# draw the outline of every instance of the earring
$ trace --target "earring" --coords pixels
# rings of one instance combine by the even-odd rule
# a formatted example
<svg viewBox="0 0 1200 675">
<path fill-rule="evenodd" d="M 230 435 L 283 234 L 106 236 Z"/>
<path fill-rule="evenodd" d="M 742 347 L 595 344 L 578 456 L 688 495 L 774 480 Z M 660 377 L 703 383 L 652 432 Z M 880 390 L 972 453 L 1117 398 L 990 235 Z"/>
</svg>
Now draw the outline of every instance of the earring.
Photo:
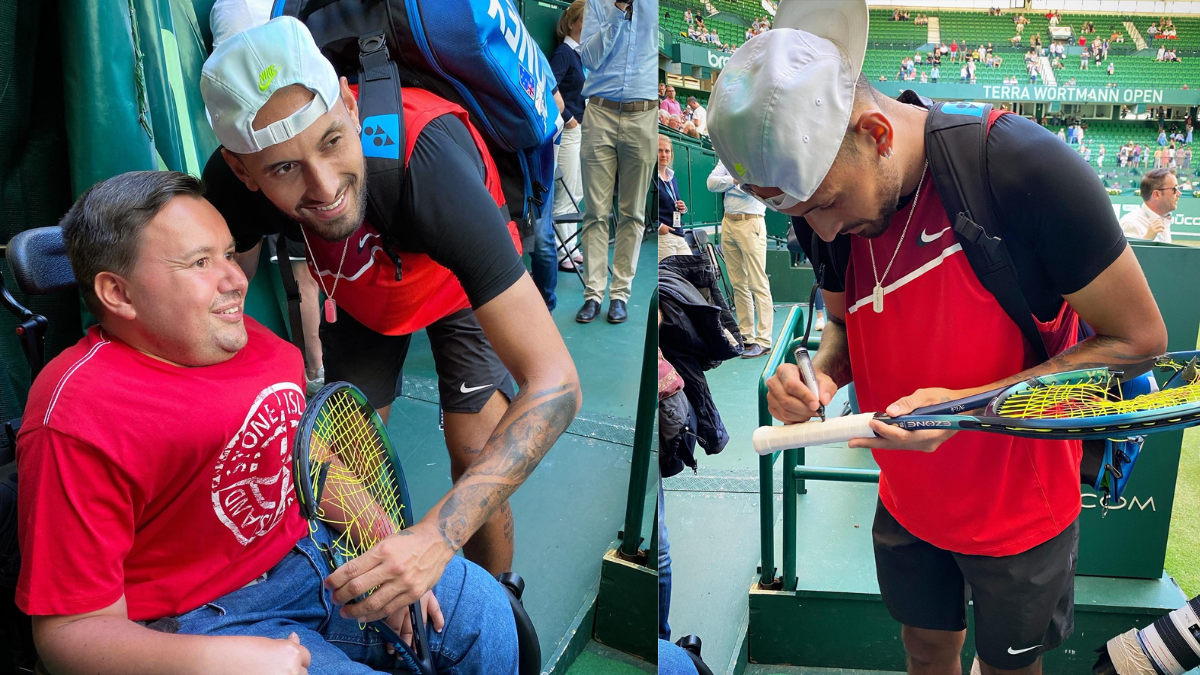
<svg viewBox="0 0 1200 675">
<path fill-rule="evenodd" d="M 890 159 L 888 160 L 892 159 L 893 155 L 893 149 L 889 148 L 885 154 L 885 158 Z"/>
</svg>

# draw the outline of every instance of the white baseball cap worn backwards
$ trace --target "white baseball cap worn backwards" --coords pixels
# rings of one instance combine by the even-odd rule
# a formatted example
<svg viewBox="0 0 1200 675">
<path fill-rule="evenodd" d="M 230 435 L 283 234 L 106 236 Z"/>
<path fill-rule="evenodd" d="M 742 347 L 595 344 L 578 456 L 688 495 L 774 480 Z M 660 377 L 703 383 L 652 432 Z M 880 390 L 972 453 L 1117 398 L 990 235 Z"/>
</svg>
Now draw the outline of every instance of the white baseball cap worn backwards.
<svg viewBox="0 0 1200 675">
<path fill-rule="evenodd" d="M 719 159 L 742 184 L 781 189 L 789 199 L 768 204 L 778 209 L 811 199 L 833 163 L 850 122 L 856 85 L 866 51 L 868 24 L 867 0 L 783 0 L 779 5 L 774 28 L 748 41 L 734 53 L 719 77 L 709 102 L 709 134 Z"/>
<path fill-rule="evenodd" d="M 336 105 L 340 95 L 340 83 L 331 63 L 322 55 L 306 26 L 294 17 L 278 17 L 264 24 L 239 33 L 223 41 L 203 66 L 200 87 L 210 122 L 219 141 L 233 153 L 250 154 L 293 138 Z M 286 118 L 255 131 L 252 126 L 255 116 L 277 90 L 298 83 L 315 93 L 313 100 Z"/>
</svg>

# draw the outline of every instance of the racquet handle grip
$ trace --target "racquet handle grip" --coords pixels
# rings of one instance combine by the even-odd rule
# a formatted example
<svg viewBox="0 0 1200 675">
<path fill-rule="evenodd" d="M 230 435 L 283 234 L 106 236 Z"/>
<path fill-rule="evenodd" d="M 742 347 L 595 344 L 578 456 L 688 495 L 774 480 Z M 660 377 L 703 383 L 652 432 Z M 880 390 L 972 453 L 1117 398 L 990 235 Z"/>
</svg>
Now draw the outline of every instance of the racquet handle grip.
<svg viewBox="0 0 1200 675">
<path fill-rule="evenodd" d="M 769 426 L 759 427 L 753 434 L 752 441 L 755 451 L 762 456 L 789 449 L 845 442 L 855 438 L 875 438 L 875 434 L 868 423 L 876 416 L 872 413 L 862 413 L 857 415 L 835 418 L 823 422 L 817 421 L 781 426 Z"/>
</svg>

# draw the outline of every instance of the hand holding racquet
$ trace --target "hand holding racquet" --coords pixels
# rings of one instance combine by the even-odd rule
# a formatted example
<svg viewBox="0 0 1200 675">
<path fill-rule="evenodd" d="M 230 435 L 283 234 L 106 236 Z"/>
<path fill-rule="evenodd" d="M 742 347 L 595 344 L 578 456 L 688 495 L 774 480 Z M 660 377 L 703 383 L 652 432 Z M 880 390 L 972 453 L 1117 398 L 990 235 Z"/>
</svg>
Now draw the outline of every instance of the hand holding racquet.
<svg viewBox="0 0 1200 675">
<path fill-rule="evenodd" d="M 753 443 L 758 454 L 768 454 L 787 449 L 845 442 L 852 439 L 876 437 L 872 421 L 907 430 L 969 430 L 1027 437 L 1075 438 L 1082 439 L 1126 437 L 1200 424 L 1200 353 L 1180 352 L 1162 356 L 1154 363 L 1160 370 L 1176 372 L 1162 389 L 1127 399 L 1122 396 L 1119 375 L 1105 368 L 1085 369 L 1035 377 L 1008 387 L 913 410 L 910 414 L 892 417 L 882 413 L 866 413 L 820 422 L 810 422 L 779 427 L 762 427 L 754 432 Z M 978 415 L 964 414 L 983 408 Z"/>
<path fill-rule="evenodd" d="M 319 522 L 326 523 L 332 542 L 317 541 L 334 569 L 359 556 L 386 537 L 403 529 L 411 520 L 409 498 L 402 468 L 382 421 L 361 391 L 344 381 L 325 385 L 309 403 L 301 419 L 293 447 L 293 468 L 295 485 L 302 513 L 310 523 L 310 532 L 316 533 Z M 419 601 L 408 608 L 411 631 L 411 647 L 386 620 L 374 621 L 369 624 L 382 634 L 408 669 L 419 675 L 435 675 Z"/>
</svg>

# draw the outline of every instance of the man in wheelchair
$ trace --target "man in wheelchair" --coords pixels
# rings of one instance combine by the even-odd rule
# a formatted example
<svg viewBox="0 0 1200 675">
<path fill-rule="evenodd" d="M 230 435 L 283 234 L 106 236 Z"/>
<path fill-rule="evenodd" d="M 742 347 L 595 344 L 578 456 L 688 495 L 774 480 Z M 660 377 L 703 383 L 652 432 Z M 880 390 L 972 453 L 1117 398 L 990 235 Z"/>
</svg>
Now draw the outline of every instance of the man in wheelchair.
<svg viewBox="0 0 1200 675">
<path fill-rule="evenodd" d="M 220 214 L 203 198 L 198 180 L 176 172 L 131 172 L 101 182 L 83 194 L 61 222 L 68 255 L 86 305 L 99 321 L 81 341 L 50 362 L 32 386 L 18 440 L 19 532 L 23 563 L 16 596 L 18 607 L 32 617 L 35 641 L 45 665 L 53 674 L 361 674 L 392 671 L 399 664 L 376 630 L 342 614 L 327 580 L 332 571 L 315 543 L 327 536 L 322 526 L 311 534 L 296 505 L 290 463 L 292 439 L 304 408 L 304 371 L 300 351 L 243 314 L 247 280 L 234 258 L 234 240 Z M 438 673 L 517 674 L 517 635 L 510 603 L 500 584 L 479 566 L 455 556 L 422 601 L 427 617 L 429 647 Z M 411 631 L 403 609 L 386 618 L 402 636 Z"/>
</svg>

